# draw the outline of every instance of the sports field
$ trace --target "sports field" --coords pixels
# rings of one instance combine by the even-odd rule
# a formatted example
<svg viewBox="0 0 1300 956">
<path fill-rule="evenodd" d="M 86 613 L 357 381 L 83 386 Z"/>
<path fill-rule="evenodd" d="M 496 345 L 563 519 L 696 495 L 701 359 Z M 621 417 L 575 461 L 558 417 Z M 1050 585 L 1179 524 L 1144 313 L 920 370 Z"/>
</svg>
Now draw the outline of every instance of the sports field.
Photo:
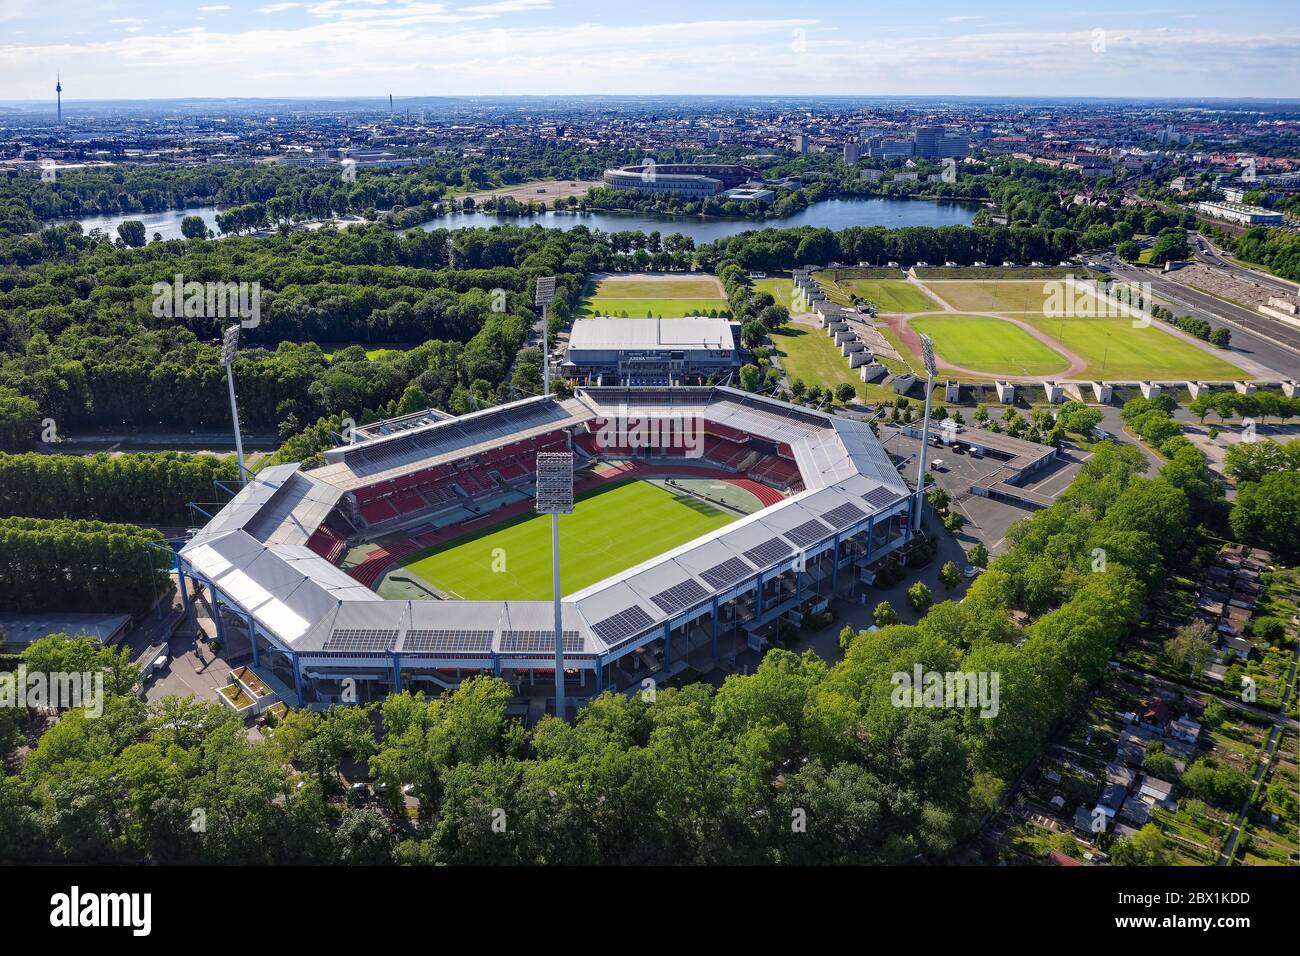
<svg viewBox="0 0 1300 956">
<path fill-rule="evenodd" d="M 1043 332 L 1089 363 L 1081 377 L 1100 379 L 1238 379 L 1244 377 L 1241 369 L 1162 329 L 1158 321 L 1144 328 L 1133 328 L 1133 318 L 1047 318 L 1027 315 L 1017 317 Z"/>
<path fill-rule="evenodd" d="M 900 312 L 904 313 L 932 311 L 941 306 L 915 286 L 903 280 L 873 279 L 841 279 L 837 284 L 841 288 L 854 293 L 873 302 L 881 312 Z"/>
<path fill-rule="evenodd" d="M 735 520 L 737 515 L 644 480 L 635 480 L 599 490 L 577 500 L 574 513 L 559 517 L 562 561 L 561 576 L 563 594 L 571 593 Z M 527 515 L 507 524 L 493 527 L 443 550 L 408 562 L 402 570 L 420 577 L 442 591 L 467 600 L 543 600 L 551 597 L 550 517 L 544 515 Z"/>
<path fill-rule="evenodd" d="M 940 281 L 930 280 L 926 284 L 930 291 L 940 297 L 954 309 L 970 312 L 1029 312 L 1042 314 L 1049 293 L 1044 291 L 1044 281 Z"/>
<path fill-rule="evenodd" d="M 800 379 L 807 385 L 816 385 L 833 389 L 843 382 L 853 385 L 859 398 L 868 398 L 868 387 L 861 382 L 860 373 L 850 369 L 846 359 L 822 330 L 799 324 L 792 324 L 771 333 L 771 342 L 782 357 L 782 365 L 790 381 Z"/>
<path fill-rule="evenodd" d="M 715 299 L 607 299 L 602 298 L 589 300 L 583 304 L 583 316 L 600 315 L 633 318 L 676 318 L 688 316 L 708 315 L 710 311 L 721 311 L 730 308 L 725 300 Z"/>
<path fill-rule="evenodd" d="M 582 305 L 582 315 L 624 315 L 630 318 L 660 317 L 669 318 L 704 314 L 729 308 L 718 280 L 711 276 L 684 275 L 658 276 L 633 275 L 600 278 Z"/>
<path fill-rule="evenodd" d="M 781 305 L 787 309 L 793 311 L 793 280 L 789 275 L 777 276 L 769 276 L 763 279 L 753 280 L 753 286 L 756 291 L 765 292 L 772 295 L 777 304 Z"/>
<path fill-rule="evenodd" d="M 913 319 L 909 323 L 914 330 L 931 336 L 937 354 L 949 364 L 974 371 L 997 375 L 1045 375 L 1063 371 L 1070 366 L 1069 360 L 1019 327 L 1003 319 L 959 314 L 941 314 Z"/>
</svg>

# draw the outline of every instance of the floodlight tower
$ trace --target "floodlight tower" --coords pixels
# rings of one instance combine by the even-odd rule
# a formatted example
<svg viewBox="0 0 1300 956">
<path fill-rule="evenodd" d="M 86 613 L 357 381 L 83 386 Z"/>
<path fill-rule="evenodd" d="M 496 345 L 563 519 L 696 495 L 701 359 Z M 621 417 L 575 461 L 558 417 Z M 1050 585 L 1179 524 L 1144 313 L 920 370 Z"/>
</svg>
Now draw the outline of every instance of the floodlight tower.
<svg viewBox="0 0 1300 956">
<path fill-rule="evenodd" d="M 548 308 L 555 298 L 556 277 L 545 277 L 536 279 L 535 298 L 535 304 L 541 307 L 542 311 L 543 337 L 543 395 L 550 395 L 549 335 Z"/>
<path fill-rule="evenodd" d="M 245 465 L 233 377 L 233 363 L 238 347 L 241 327 L 237 323 L 226 329 L 223 336 L 221 363 L 225 367 L 233 422 L 239 475 L 241 485 L 245 482 L 247 473 Z"/>
<path fill-rule="evenodd" d="M 924 501 L 924 487 L 926 475 L 928 442 L 931 411 L 931 397 L 937 370 L 935 357 L 931 338 L 923 333 L 920 337 L 926 374 L 925 402 L 920 452 L 918 456 L 918 470 L 916 496 L 913 519 L 913 529 L 919 529 Z"/>
<path fill-rule="evenodd" d="M 555 658 L 555 712 L 557 717 L 566 720 L 564 658 L 558 515 L 574 512 L 573 475 L 573 452 L 565 452 L 538 452 L 536 460 L 537 468 L 535 507 L 538 514 L 551 514 L 551 524 Z"/>
</svg>

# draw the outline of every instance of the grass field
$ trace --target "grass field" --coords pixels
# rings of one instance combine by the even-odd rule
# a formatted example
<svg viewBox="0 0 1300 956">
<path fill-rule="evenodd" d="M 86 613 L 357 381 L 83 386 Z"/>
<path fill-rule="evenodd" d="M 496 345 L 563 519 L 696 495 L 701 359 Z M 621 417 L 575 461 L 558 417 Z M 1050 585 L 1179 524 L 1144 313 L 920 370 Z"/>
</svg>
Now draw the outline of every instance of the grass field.
<svg viewBox="0 0 1300 956">
<path fill-rule="evenodd" d="M 941 298 L 955 309 L 970 312 L 1026 312 L 1042 314 L 1046 297 L 1043 281 L 935 281 L 926 284 L 930 291 Z"/>
<path fill-rule="evenodd" d="M 737 519 L 735 515 L 639 479 L 595 492 L 578 500 L 573 514 L 560 516 L 562 592 L 569 594 Z M 403 568 L 438 588 L 467 600 L 543 600 L 551 597 L 550 519 L 543 515 L 528 515 L 508 524 L 484 530 L 481 534 L 406 564 Z M 503 558 L 505 571 L 494 570 L 494 559 Z"/>
<path fill-rule="evenodd" d="M 1115 379 L 1138 378 L 1238 379 L 1243 376 L 1242 370 L 1218 357 L 1157 327 L 1133 328 L 1132 318 L 1046 318 L 1039 316 L 1020 316 L 1022 320 L 1041 330 L 1089 363 L 1082 377 Z"/>
<path fill-rule="evenodd" d="M 770 276 L 764 279 L 753 280 L 753 286 L 756 291 L 766 292 L 772 295 L 777 304 L 781 305 L 788 310 L 792 310 L 793 281 L 790 276 L 775 276 Z"/>
<path fill-rule="evenodd" d="M 593 298 L 582 303 L 582 315 L 608 315 L 619 316 L 626 312 L 628 318 L 643 318 L 652 317 L 673 318 L 708 314 L 712 310 L 721 311 L 729 308 L 728 303 L 721 299 L 621 299 Z"/>
<path fill-rule="evenodd" d="M 1050 374 L 1068 369 L 1069 360 L 1012 323 L 997 318 L 959 315 L 940 315 L 910 320 L 911 328 L 932 337 L 936 351 L 941 358 L 954 365 L 989 374 L 1027 375 Z"/>
<path fill-rule="evenodd" d="M 613 299 L 647 299 L 674 298 L 697 299 L 721 298 L 720 284 L 713 276 L 680 276 L 682 277 L 620 278 L 608 278 L 600 280 L 592 294 L 592 298 Z"/>
<path fill-rule="evenodd" d="M 790 381 L 800 378 L 805 384 L 833 388 L 846 382 L 854 386 L 859 398 L 868 398 L 868 388 L 861 380 L 857 370 L 850 370 L 847 361 L 823 331 L 799 324 L 792 324 L 771 333 L 771 341 L 782 357 L 782 365 Z"/>
<path fill-rule="evenodd" d="M 841 279 L 837 285 L 874 302 L 881 312 L 923 312 L 936 310 L 940 305 L 915 286 L 903 280 L 857 279 Z"/>
</svg>

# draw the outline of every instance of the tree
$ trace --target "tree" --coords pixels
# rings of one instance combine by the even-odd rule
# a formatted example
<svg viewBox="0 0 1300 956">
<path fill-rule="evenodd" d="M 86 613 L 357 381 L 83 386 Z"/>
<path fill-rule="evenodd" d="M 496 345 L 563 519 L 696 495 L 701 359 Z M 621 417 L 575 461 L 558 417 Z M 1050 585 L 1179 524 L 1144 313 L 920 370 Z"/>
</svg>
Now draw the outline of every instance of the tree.
<svg viewBox="0 0 1300 956">
<path fill-rule="evenodd" d="M 186 239 L 205 239 L 207 236 L 207 227 L 202 217 L 195 215 L 184 216 L 181 222 L 181 230 L 182 236 Z"/>
<path fill-rule="evenodd" d="M 1258 482 L 1249 482 L 1241 485 L 1229 517 L 1229 522 L 1235 536 L 1243 542 L 1275 552 L 1284 560 L 1292 560 L 1300 555 L 1300 471 L 1286 471 L 1266 475 Z"/>
<path fill-rule="evenodd" d="M 961 571 L 953 561 L 948 561 L 942 567 L 939 574 L 941 582 L 950 590 L 957 587 L 962 581 Z"/>
<path fill-rule="evenodd" d="M 967 552 L 966 556 L 969 563 L 973 566 L 979 568 L 986 568 L 988 565 L 989 556 L 986 548 L 982 542 L 978 542 Z"/>
<path fill-rule="evenodd" d="M 907 592 L 907 599 L 910 606 L 919 613 L 924 613 L 933 605 L 933 596 L 928 586 L 918 580 Z"/>
<path fill-rule="evenodd" d="M 847 404 L 856 398 L 856 388 L 850 383 L 845 382 L 838 385 L 835 390 L 835 396 L 837 400 L 843 404 Z"/>
<path fill-rule="evenodd" d="M 882 601 L 878 603 L 873 612 L 873 621 L 877 627 L 886 627 L 898 623 L 898 618 L 897 613 L 888 601 Z"/>
<path fill-rule="evenodd" d="M 740 369 L 740 385 L 742 389 L 750 392 L 754 392 L 758 391 L 762 383 L 762 374 L 760 369 L 756 365 L 746 364 Z"/>
<path fill-rule="evenodd" d="M 1120 866 L 1160 866 L 1168 863 L 1168 856 L 1163 835 L 1155 824 L 1148 823 L 1130 838 L 1116 840 L 1112 847 L 1111 854 L 1113 864 Z"/>
<path fill-rule="evenodd" d="M 118 225 L 117 231 L 123 244 L 129 247 L 136 248 L 143 247 L 146 243 L 146 230 L 143 222 L 136 220 L 126 220 Z"/>
<path fill-rule="evenodd" d="M 1199 677 L 1214 654 L 1213 642 L 1214 638 L 1212 627 L 1206 622 L 1198 619 L 1177 629 L 1175 636 L 1165 642 L 1164 651 L 1166 658 L 1177 667 L 1187 667 L 1193 677 Z"/>
</svg>

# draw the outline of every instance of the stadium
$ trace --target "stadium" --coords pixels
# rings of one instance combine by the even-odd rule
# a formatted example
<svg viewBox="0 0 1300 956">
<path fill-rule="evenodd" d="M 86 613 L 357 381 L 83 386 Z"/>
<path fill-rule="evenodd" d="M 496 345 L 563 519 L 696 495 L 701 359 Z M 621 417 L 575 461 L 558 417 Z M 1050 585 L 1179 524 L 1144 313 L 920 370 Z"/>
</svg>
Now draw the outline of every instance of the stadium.
<svg viewBox="0 0 1300 956">
<path fill-rule="evenodd" d="M 182 592 L 210 610 L 222 642 L 250 643 L 254 667 L 286 701 L 301 706 L 372 700 L 399 689 L 438 693 L 477 673 L 497 674 L 529 696 L 554 680 L 549 537 L 532 511 L 537 453 L 573 450 L 576 511 L 560 518 L 566 694 L 579 701 L 605 689 L 637 686 L 645 676 L 669 677 L 685 668 L 688 655 L 716 655 L 720 635 L 758 648 L 773 624 L 822 607 L 828 599 L 872 580 L 870 568 L 897 555 L 910 536 L 908 489 L 868 425 L 724 387 L 577 388 L 571 397 L 539 396 L 453 418 L 432 410 L 358 428 L 352 443 L 328 450 L 322 466 L 271 465 L 252 478 L 176 555 Z"/>
<path fill-rule="evenodd" d="M 646 192 L 672 192 L 696 199 L 708 198 L 751 181 L 761 180 L 762 174 L 756 169 L 747 166 L 726 164 L 674 163 L 648 163 L 606 170 L 602 177 L 605 185 L 615 189 L 625 189 Z"/>
</svg>

